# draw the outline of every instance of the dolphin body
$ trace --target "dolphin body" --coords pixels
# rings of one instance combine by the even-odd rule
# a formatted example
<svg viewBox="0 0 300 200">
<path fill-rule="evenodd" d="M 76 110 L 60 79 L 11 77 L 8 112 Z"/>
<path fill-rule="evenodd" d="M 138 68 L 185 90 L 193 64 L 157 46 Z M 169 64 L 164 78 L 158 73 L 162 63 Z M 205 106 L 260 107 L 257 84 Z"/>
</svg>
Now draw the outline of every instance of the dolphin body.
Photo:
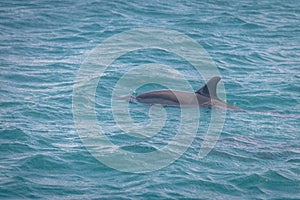
<svg viewBox="0 0 300 200">
<path fill-rule="evenodd" d="M 187 92 L 175 90 L 157 90 L 144 93 L 140 94 L 136 96 L 131 96 L 130 101 L 131 102 L 134 100 L 141 103 L 153 105 L 154 104 L 159 104 L 163 106 L 174 106 L 189 107 L 196 106 L 212 108 L 213 107 L 217 107 L 236 110 L 242 110 L 230 105 L 218 98 L 216 91 L 218 82 L 222 79 L 218 76 L 215 76 L 208 81 L 205 85 L 194 93 Z"/>
</svg>

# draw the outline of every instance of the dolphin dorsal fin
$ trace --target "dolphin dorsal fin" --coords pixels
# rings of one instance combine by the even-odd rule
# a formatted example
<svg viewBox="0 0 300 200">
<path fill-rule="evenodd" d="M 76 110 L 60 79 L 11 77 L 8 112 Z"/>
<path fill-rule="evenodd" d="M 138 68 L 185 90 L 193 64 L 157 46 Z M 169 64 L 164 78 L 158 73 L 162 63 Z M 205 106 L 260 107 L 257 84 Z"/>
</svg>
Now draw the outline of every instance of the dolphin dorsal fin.
<svg viewBox="0 0 300 200">
<path fill-rule="evenodd" d="M 214 76 L 216 77 L 211 78 L 204 86 L 197 91 L 195 92 L 202 95 L 203 95 L 207 97 L 213 98 L 217 98 L 217 94 L 216 91 L 218 82 L 222 79 L 218 76 Z"/>
</svg>

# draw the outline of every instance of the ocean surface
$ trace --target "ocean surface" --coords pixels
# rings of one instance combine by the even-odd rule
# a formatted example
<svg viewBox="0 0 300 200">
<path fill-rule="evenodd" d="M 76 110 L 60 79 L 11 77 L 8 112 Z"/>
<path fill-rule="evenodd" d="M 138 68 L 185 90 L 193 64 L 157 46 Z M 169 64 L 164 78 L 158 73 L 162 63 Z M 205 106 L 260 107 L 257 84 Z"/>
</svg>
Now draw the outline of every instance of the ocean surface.
<svg viewBox="0 0 300 200">
<path fill-rule="evenodd" d="M 71 1 L 21 0 L 7 1 L 1 0 L 0 5 L 0 194 L 0 199 L 176 199 L 300 199 L 300 0 L 272 0 L 252 1 L 248 0 L 162 1 Z M 225 121 L 215 146 L 205 158 L 199 158 L 199 152 L 203 144 L 213 111 L 209 109 L 200 109 L 199 127 L 192 142 L 178 158 L 159 169 L 141 173 L 127 172 L 108 166 L 95 157 L 86 146 L 79 133 L 74 119 L 73 100 L 73 93 L 80 68 L 94 49 L 109 38 L 127 31 L 138 28 L 154 28 L 158 30 L 173 30 L 191 38 L 204 48 L 215 64 L 222 79 L 226 93 L 226 101 L 230 104 L 248 111 L 246 112 L 227 111 Z M 176 135 L 180 121 L 181 110 L 177 108 L 166 108 L 166 115 L 168 119 L 159 134 L 148 138 L 129 136 L 116 126 L 111 107 L 112 92 L 118 81 L 128 69 L 145 64 L 165 64 L 184 76 L 195 90 L 199 89 L 206 81 L 196 73 L 191 64 L 177 55 L 157 49 L 145 49 L 130 52 L 117 58 L 102 75 L 96 90 L 95 103 L 95 111 L 98 124 L 115 146 L 129 154 L 136 153 L 140 155 L 155 151 L 167 145 Z M 130 114 L 135 123 L 146 127 L 149 122 L 149 106 L 137 104 L 129 104 Z M 136 93 L 162 88 L 162 85 L 152 83 L 136 89 Z M 144 76 L 136 73 L 134 82 L 144 80 Z M 125 160 L 117 164 L 127 164 Z M 151 160 L 143 166 L 151 165 Z"/>
</svg>

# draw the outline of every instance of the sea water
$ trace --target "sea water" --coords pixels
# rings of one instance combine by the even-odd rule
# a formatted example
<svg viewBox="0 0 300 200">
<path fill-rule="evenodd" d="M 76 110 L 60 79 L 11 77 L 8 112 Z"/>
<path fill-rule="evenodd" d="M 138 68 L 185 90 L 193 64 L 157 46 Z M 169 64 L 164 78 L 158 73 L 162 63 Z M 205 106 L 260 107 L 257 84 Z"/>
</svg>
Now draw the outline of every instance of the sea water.
<svg viewBox="0 0 300 200">
<path fill-rule="evenodd" d="M 36 198 L 47 199 L 150 199 L 162 198 L 231 199 L 300 199 L 300 193 L 300 67 L 300 1 L 265 0 L 261 1 L 240 0 L 194 1 L 57 1 L 16 1 L 0 1 L 0 61 L 1 73 L 0 96 L 1 100 L 0 115 L 0 199 Z M 208 130 L 213 110 L 201 109 L 200 114 L 199 126 L 190 145 L 178 158 L 159 169 L 141 173 L 128 172 L 113 168 L 100 161 L 89 151 L 79 134 L 74 117 L 73 103 L 74 89 L 79 70 L 93 49 L 114 35 L 138 28 L 151 28 L 176 31 L 194 40 L 205 49 L 217 67 L 226 91 L 226 102 L 248 112 L 227 111 L 223 127 L 212 150 L 204 157 L 200 159 L 199 154 Z M 166 108 L 164 112 L 167 119 L 159 134 L 144 138 L 126 134 L 117 126 L 111 108 L 114 87 L 125 72 L 135 66 L 152 63 L 163 64 L 175 69 L 186 78 L 195 91 L 204 85 L 205 80 L 195 72 L 191 64 L 177 55 L 157 49 L 146 49 L 127 53 L 119 57 L 111 65 L 101 76 L 101 82 L 97 85 L 94 110 L 98 124 L 113 143 L 124 152 L 143 154 L 156 151 L 167 145 L 176 135 L 180 126 L 181 108 Z M 152 108 L 146 105 L 129 104 L 130 115 L 135 124 L 146 127 L 150 122 L 149 112 Z M 166 89 L 161 85 L 152 82 L 131 92 L 136 94 L 155 89 Z M 144 77 L 137 74 L 132 81 L 141 81 Z M 176 146 L 182 143 L 178 140 Z"/>
</svg>

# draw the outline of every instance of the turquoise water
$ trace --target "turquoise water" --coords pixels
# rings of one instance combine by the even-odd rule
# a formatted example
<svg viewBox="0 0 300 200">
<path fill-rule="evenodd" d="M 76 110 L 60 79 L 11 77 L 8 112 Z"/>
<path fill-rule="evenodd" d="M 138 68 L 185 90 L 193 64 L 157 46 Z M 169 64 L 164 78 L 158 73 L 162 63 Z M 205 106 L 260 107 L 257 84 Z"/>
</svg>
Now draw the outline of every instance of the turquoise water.
<svg viewBox="0 0 300 200">
<path fill-rule="evenodd" d="M 86 1 L 1 1 L 0 6 L 0 55 L 1 65 L 0 160 L 0 199 L 34 198 L 49 199 L 92 199 L 115 198 L 125 199 L 168 198 L 231 199 L 300 199 L 300 193 L 300 108 L 299 104 L 300 100 L 300 1 L 267 0 L 263 1 L 177 1 L 112 1 L 108 2 Z M 166 167 L 152 172 L 139 174 L 122 172 L 104 165 L 91 155 L 82 143 L 74 125 L 72 109 L 72 92 L 78 70 L 92 49 L 109 37 L 130 29 L 147 27 L 161 28 L 178 31 L 192 38 L 204 47 L 218 67 L 226 90 L 227 102 L 246 110 L 261 110 L 273 112 L 227 112 L 226 120 L 218 142 L 212 151 L 202 160 L 197 157 L 209 123 L 210 110 L 201 110 L 200 127 L 192 144 L 180 158 Z M 109 108 L 112 88 L 127 67 L 156 62 L 172 66 L 184 74 L 196 91 L 205 82 L 192 71 L 190 64 L 174 55 L 159 51 L 146 50 L 129 53 L 116 60 L 98 85 L 96 99 L 96 111 L 99 122 L 110 136 L 111 140 L 125 150 L 142 153 L 146 151 L 152 151 L 165 145 L 175 135 L 180 109 L 168 109 L 170 118 L 160 135 L 148 140 L 129 138 L 113 127 L 113 117 Z M 141 105 L 131 105 L 131 115 L 136 122 L 146 122 L 148 117 L 144 113 L 147 108 Z M 159 85 L 147 85 L 136 92 L 157 89 Z"/>
</svg>

